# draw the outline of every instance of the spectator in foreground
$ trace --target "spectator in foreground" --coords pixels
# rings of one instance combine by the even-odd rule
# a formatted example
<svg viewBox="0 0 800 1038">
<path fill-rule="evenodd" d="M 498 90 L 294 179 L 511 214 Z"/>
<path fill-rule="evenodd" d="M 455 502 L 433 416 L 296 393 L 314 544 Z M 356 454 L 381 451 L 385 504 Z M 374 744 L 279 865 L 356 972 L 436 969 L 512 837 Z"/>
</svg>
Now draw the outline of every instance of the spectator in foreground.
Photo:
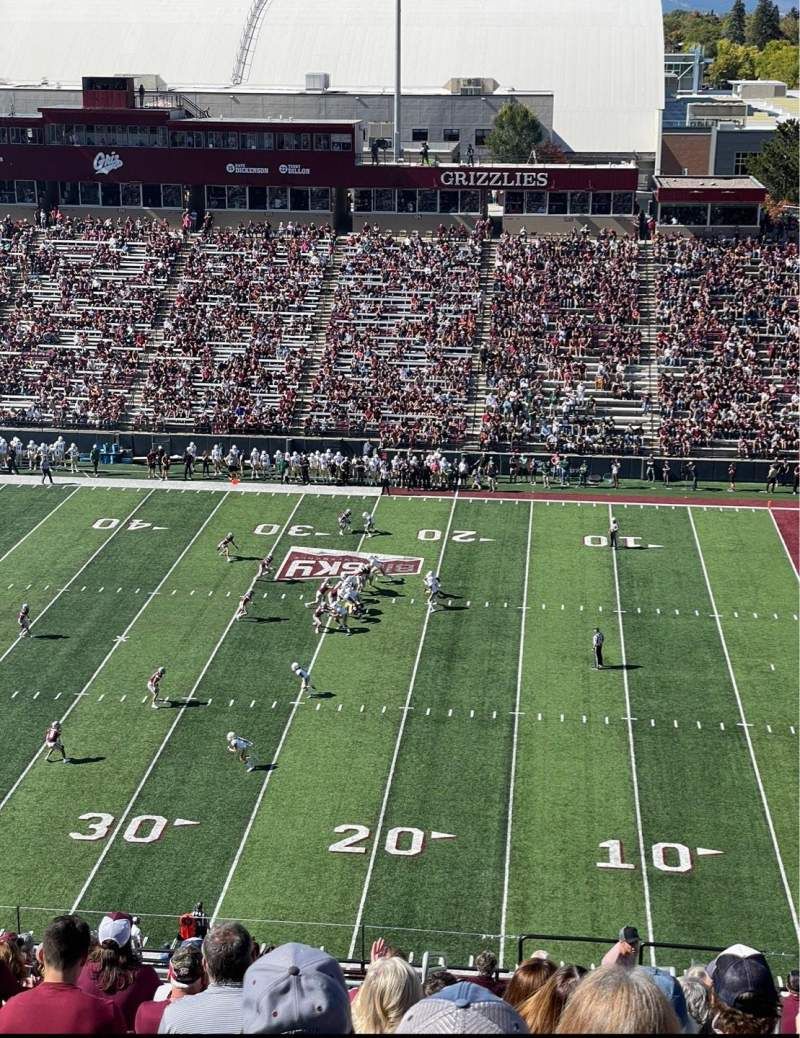
<svg viewBox="0 0 800 1038">
<path fill-rule="evenodd" d="M 422 998 L 422 988 L 416 970 L 399 956 L 378 959 L 368 967 L 365 979 L 352 1004 L 353 1026 L 356 1033 L 367 1034 L 393 1033 L 405 1012 Z"/>
<path fill-rule="evenodd" d="M 709 986 L 699 976 L 687 974 L 678 979 L 683 991 L 688 1013 L 694 1023 L 696 1031 L 704 1033 L 709 1014 L 709 1007 L 710 991 Z"/>
<path fill-rule="evenodd" d="M 538 991 L 519 1006 L 518 1012 L 525 1021 L 531 1034 L 552 1034 L 571 995 L 587 972 L 582 966 L 566 965 L 558 968 Z"/>
<path fill-rule="evenodd" d="M 28 981 L 28 971 L 25 956 L 18 942 L 17 933 L 7 932 L 0 935 L 0 962 L 5 964 L 21 988 L 29 986 Z"/>
<path fill-rule="evenodd" d="M 800 1008 L 800 970 L 794 969 L 789 972 L 787 979 L 788 994 L 783 1001 L 781 1013 L 780 1034 L 793 1034 L 798 1033 Z"/>
<path fill-rule="evenodd" d="M 557 1034 L 679 1034 L 680 1028 L 678 1020 L 664 995 L 650 976 L 641 969 L 614 966 L 601 966 L 583 979 L 567 1003 L 556 1028 Z"/>
<path fill-rule="evenodd" d="M 0 1005 L 6 1002 L 23 989 L 6 963 L 0 960 Z"/>
<path fill-rule="evenodd" d="M 205 977 L 201 948 L 195 943 L 187 943 L 177 948 L 169 963 L 168 974 L 170 991 L 166 999 L 143 1002 L 136 1011 L 134 1030 L 136 1034 L 157 1035 L 160 1023 L 167 1006 L 183 998 L 201 993 L 205 985 Z"/>
<path fill-rule="evenodd" d="M 407 1011 L 396 1029 L 396 1034 L 528 1034 L 526 1024 L 516 1011 L 506 1002 L 479 985 L 462 981 L 418 1002 Z"/>
<path fill-rule="evenodd" d="M 497 956 L 492 952 L 487 950 L 478 954 L 475 959 L 475 966 L 478 972 L 478 976 L 473 978 L 472 982 L 486 988 L 499 997 L 503 997 L 506 985 L 504 981 L 500 980 L 498 974 L 498 963 Z"/>
<path fill-rule="evenodd" d="M 457 977 L 445 970 L 439 970 L 428 973 L 423 985 L 423 997 L 428 997 L 437 993 L 445 988 L 458 982 Z"/>
<path fill-rule="evenodd" d="M 780 1002 L 777 990 L 769 968 L 763 955 L 759 951 L 737 943 L 720 954 L 707 968 L 712 984 L 711 994 L 710 1027 L 715 1034 L 745 1034 L 767 1035 L 774 1031 L 780 1016 Z"/>
<path fill-rule="evenodd" d="M 528 999 L 538 991 L 553 974 L 556 969 L 556 964 L 548 958 L 535 956 L 519 964 L 507 985 L 503 997 L 513 1008 L 518 1009 Z"/>
<path fill-rule="evenodd" d="M 76 984 L 89 953 L 91 936 L 88 925 L 76 915 L 64 915 L 56 918 L 46 929 L 37 956 L 43 970 L 43 982 L 36 987 L 14 996 L 0 1010 L 0 1034 L 125 1034 L 126 1023 L 120 1008 L 110 1001 L 84 992 Z"/>
<path fill-rule="evenodd" d="M 114 912 L 104 916 L 98 928 L 98 944 L 91 952 L 78 980 L 78 986 L 87 993 L 113 1001 L 121 1009 L 128 1028 L 133 1029 L 137 1009 L 141 1003 L 152 999 L 161 982 L 152 966 L 143 965 L 131 942 L 132 917 L 124 913 Z"/>
<path fill-rule="evenodd" d="M 343 974 L 338 962 L 325 952 L 299 943 L 287 943 L 266 954 L 254 962 L 246 972 L 241 1005 L 241 1033 L 283 1034 L 292 1033 L 343 1035 L 352 1033 L 350 1006 Z M 379 960 L 381 966 L 403 960 L 391 958 Z"/>
<path fill-rule="evenodd" d="M 682 1033 L 694 1033 L 694 1024 L 688 1012 L 687 1005 L 681 985 L 673 975 L 666 971 L 655 967 L 645 966 L 641 968 L 654 982 L 668 1001 L 678 1021 Z"/>
<path fill-rule="evenodd" d="M 232 922 L 218 925 L 204 937 L 202 948 L 203 962 L 208 981 L 207 989 L 198 994 L 171 1003 L 165 1010 L 157 1033 L 190 1034 L 204 1033 L 229 1034 L 242 1033 L 242 987 L 245 974 L 257 950 L 249 933 L 241 924 Z"/>
</svg>

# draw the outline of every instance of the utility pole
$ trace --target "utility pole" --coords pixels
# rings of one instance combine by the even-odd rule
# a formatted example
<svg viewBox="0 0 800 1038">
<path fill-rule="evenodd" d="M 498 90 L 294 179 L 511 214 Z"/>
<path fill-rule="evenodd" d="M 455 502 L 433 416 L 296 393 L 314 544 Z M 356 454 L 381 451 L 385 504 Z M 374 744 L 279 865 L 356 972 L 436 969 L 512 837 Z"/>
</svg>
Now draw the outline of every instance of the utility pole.
<svg viewBox="0 0 800 1038">
<path fill-rule="evenodd" d="M 401 0 L 395 0 L 395 73 L 394 96 L 393 146 L 394 154 L 394 161 L 399 163 L 401 159 L 401 36 Z"/>
</svg>

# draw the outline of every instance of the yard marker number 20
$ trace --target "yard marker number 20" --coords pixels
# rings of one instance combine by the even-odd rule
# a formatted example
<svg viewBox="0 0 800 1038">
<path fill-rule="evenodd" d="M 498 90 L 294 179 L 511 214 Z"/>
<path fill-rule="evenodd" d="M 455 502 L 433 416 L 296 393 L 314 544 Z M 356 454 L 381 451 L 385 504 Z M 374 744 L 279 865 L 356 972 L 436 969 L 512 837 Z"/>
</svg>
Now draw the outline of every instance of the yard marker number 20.
<svg viewBox="0 0 800 1038">
<path fill-rule="evenodd" d="M 415 827 L 400 826 L 388 829 L 383 850 L 390 855 L 405 857 L 418 856 L 426 847 L 426 833 Z M 329 845 L 329 851 L 337 853 L 360 854 L 367 853 L 365 844 L 370 838 L 371 832 L 368 827 L 358 824 L 344 824 L 335 827 L 334 832 L 338 834 L 351 834 Z M 433 831 L 428 834 L 432 840 L 455 839 L 454 834 Z"/>
</svg>

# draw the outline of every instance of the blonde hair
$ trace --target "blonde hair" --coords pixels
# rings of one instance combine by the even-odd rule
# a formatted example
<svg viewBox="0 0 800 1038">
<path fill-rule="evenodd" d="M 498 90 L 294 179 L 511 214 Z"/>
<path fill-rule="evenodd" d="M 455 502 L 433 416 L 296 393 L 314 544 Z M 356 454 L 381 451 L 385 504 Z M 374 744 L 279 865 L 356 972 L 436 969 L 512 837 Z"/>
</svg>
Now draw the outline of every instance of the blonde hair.
<svg viewBox="0 0 800 1038">
<path fill-rule="evenodd" d="M 679 1034 L 680 1027 L 677 1017 L 663 994 L 644 970 L 613 965 L 600 967 L 582 980 L 571 996 L 555 1029 L 557 1034 Z"/>
<path fill-rule="evenodd" d="M 352 1005 L 353 1026 L 356 1033 L 393 1033 L 407 1010 L 423 998 L 422 986 L 416 971 L 403 959 L 397 956 L 379 959 L 368 967 L 365 979 Z"/>
</svg>

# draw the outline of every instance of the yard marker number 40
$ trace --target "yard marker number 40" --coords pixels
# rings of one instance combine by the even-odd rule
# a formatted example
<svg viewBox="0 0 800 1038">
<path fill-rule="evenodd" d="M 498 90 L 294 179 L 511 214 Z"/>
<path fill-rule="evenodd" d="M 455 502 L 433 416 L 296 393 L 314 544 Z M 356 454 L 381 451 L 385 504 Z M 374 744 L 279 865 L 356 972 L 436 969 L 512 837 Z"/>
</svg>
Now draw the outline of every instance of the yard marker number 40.
<svg viewBox="0 0 800 1038">
<path fill-rule="evenodd" d="M 651 845 L 652 864 L 657 870 L 667 873 L 686 873 L 692 870 L 693 862 L 691 850 L 685 844 L 670 842 L 658 842 Z M 613 839 L 599 843 L 599 847 L 606 850 L 608 854 L 608 861 L 596 862 L 596 866 L 601 869 L 634 870 L 636 866 L 623 860 L 623 849 L 621 840 Z M 705 848 L 696 848 L 696 855 L 701 856 L 721 855 L 724 852 Z"/>
<path fill-rule="evenodd" d="M 400 826 L 389 829 L 387 833 L 384 848 L 387 853 L 394 856 L 409 857 L 418 855 L 426 848 L 426 833 L 417 828 Z M 351 834 L 329 845 L 329 851 L 337 853 L 364 854 L 367 850 L 365 844 L 370 838 L 371 833 L 368 827 L 358 824 L 344 824 L 335 827 L 334 832 L 338 834 L 348 833 Z M 428 834 L 431 839 L 456 839 L 454 834 L 433 831 Z"/>
</svg>

